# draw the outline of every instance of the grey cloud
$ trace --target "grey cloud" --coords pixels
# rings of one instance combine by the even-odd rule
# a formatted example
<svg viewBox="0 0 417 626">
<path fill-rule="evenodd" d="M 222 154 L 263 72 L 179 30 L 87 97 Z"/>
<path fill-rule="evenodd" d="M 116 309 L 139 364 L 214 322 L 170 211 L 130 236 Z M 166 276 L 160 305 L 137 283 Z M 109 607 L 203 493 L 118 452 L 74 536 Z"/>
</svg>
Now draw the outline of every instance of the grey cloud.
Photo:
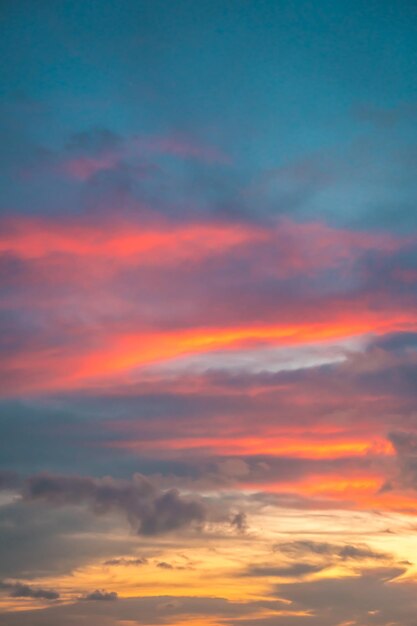
<svg viewBox="0 0 417 626">
<path fill-rule="evenodd" d="M 298 563 L 293 565 L 283 566 L 275 566 L 271 565 L 257 566 L 253 566 L 249 568 L 244 572 L 243 576 L 265 577 L 296 578 L 320 572 L 327 567 L 325 566 L 306 563 Z"/>
<path fill-rule="evenodd" d="M 75 476 L 71 477 L 44 474 L 31 477 L 27 480 L 23 498 L 26 502 L 43 501 L 52 506 L 87 504 L 95 514 L 100 515 L 113 511 L 122 513 L 136 532 L 142 535 L 156 535 L 204 523 L 207 517 L 207 509 L 201 500 L 183 497 L 176 489 L 163 491 L 154 486 L 148 479 L 139 474 L 135 474 L 131 481 L 114 479 L 109 477 L 99 479 Z"/>
<path fill-rule="evenodd" d="M 125 528 L 124 519 L 119 525 L 113 516 L 95 517 L 84 507 L 70 507 L 56 508 L 47 506 L 42 502 L 32 502 L 28 511 L 28 504 L 19 497 L 0 505 L 0 579 L 18 579 L 31 580 L 44 576 L 62 575 L 91 561 L 99 559 L 105 560 L 121 554 L 128 556 L 137 550 L 139 540 L 137 536 L 124 532 Z"/>
<path fill-rule="evenodd" d="M 11 490 L 17 487 L 20 483 L 19 475 L 17 473 L 9 471 L 0 471 L 0 490 L 6 490 L 10 489 Z"/>
<path fill-rule="evenodd" d="M 39 587 L 34 587 L 24 583 L 18 582 L 14 582 L 0 581 L 0 590 L 4 590 L 7 591 L 9 596 L 15 598 L 27 598 L 40 599 L 53 600 L 57 599 L 61 596 L 57 591 L 50 589 L 46 589 Z"/>
<path fill-rule="evenodd" d="M 372 343 L 373 346 L 392 352 L 402 353 L 406 353 L 411 350 L 417 350 L 417 333 L 409 331 L 410 332 L 401 332 L 393 333 L 376 338 Z"/>
<path fill-rule="evenodd" d="M 343 559 L 365 559 L 369 558 L 378 560 L 387 558 L 387 556 L 382 553 L 378 553 L 369 549 L 351 545 L 346 545 L 339 550 L 338 555 Z"/>
<path fill-rule="evenodd" d="M 417 119 L 417 104 L 414 102 L 404 102 L 400 104 L 392 107 L 382 107 L 371 103 L 365 104 L 355 107 L 354 114 L 360 121 L 370 123 L 381 129 L 390 129 L 402 123 L 413 122 Z"/>
<path fill-rule="evenodd" d="M 149 625 L 172 624 L 182 615 L 208 618 L 215 617 L 216 623 L 233 626 L 332 626 L 345 623 L 360 624 L 364 626 L 386 626 L 391 623 L 403 626 L 414 626 L 417 607 L 415 583 L 396 581 L 394 585 L 391 580 L 400 571 L 383 569 L 373 571 L 365 575 L 323 579 L 308 582 L 280 583 L 271 593 L 284 600 L 285 604 L 278 600 L 236 603 L 220 598 L 189 598 L 183 597 L 121 598 L 116 602 L 92 602 L 80 601 L 70 605 L 54 606 L 39 610 L 0 614 L 0 626 L 94 626 L 115 626 L 123 621 Z M 265 609 L 270 613 L 265 617 Z"/>
<path fill-rule="evenodd" d="M 394 431 L 390 433 L 388 437 L 392 444 L 396 452 L 397 468 L 396 474 L 391 481 L 387 481 L 383 487 L 385 491 L 398 487 L 417 489 L 417 432 Z"/>
<path fill-rule="evenodd" d="M 115 592 L 110 592 L 97 589 L 96 590 L 88 594 L 81 599 L 88 601 L 116 601 L 118 598 L 118 594 Z"/>
<path fill-rule="evenodd" d="M 109 129 L 96 127 L 86 131 L 75 133 L 71 136 L 66 145 L 66 149 L 71 153 L 93 155 L 100 154 L 120 148 L 122 141 L 121 137 L 120 137 Z"/>
<path fill-rule="evenodd" d="M 354 620 L 366 624 L 385 624 L 390 622 L 411 624 L 411 607 L 416 608 L 415 599 L 415 584 L 394 584 L 390 582 L 405 571 L 398 568 L 383 568 L 369 572 L 358 577 L 344 577 L 295 584 L 283 585 L 277 590 L 279 594 L 294 603 L 294 608 L 302 610 L 308 609 L 323 615 L 331 615 L 333 619 L 330 623 L 338 623 L 344 620 Z M 407 606 L 407 612 L 403 611 Z"/>
<path fill-rule="evenodd" d="M 178 620 L 178 616 L 203 618 L 214 617 L 217 621 L 240 617 L 257 613 L 261 607 L 258 602 L 232 602 L 222 598 L 214 597 L 183 597 L 156 596 L 137 598 L 119 598 L 117 602 L 86 601 L 81 600 L 73 604 L 50 607 L 35 611 L 0 613 L 0 626 L 63 626 L 118 626 L 125 621 L 148 626 L 162 624 L 170 626 Z M 281 605 L 277 600 L 266 604 L 272 607 Z"/>
<path fill-rule="evenodd" d="M 102 564 L 108 566 L 135 566 L 146 565 L 149 561 L 145 558 L 128 558 L 123 557 L 119 558 L 115 558 L 107 560 Z"/>
<path fill-rule="evenodd" d="M 417 455 L 417 433 L 412 432 L 396 431 L 389 433 L 389 438 L 395 449 L 397 453 L 401 456 L 405 458 L 414 459 Z"/>
<path fill-rule="evenodd" d="M 237 529 L 238 531 L 243 532 L 246 530 L 248 525 L 247 520 L 247 515 L 243 512 L 239 512 L 232 516 L 231 520 L 230 521 L 231 526 Z"/>
<path fill-rule="evenodd" d="M 329 543 L 304 540 L 278 544 L 274 547 L 277 551 L 294 556 L 304 556 L 307 554 L 329 557 L 335 557 L 345 561 L 349 559 L 356 560 L 368 559 L 379 560 L 386 560 L 391 558 L 390 555 L 381 552 L 377 552 L 364 545 L 357 546 L 349 544 L 343 545 L 338 545 Z"/>
<path fill-rule="evenodd" d="M 392 582 L 394 578 L 401 574 L 403 570 L 383 568 L 360 575 L 336 578 L 325 578 L 308 582 L 281 583 L 275 589 L 276 596 L 287 601 L 289 610 L 284 616 L 278 614 L 267 617 L 259 616 L 227 621 L 229 626 L 338 626 L 345 625 L 360 626 L 415 626 L 416 622 L 415 617 L 417 609 L 416 594 L 416 586 L 414 582 Z"/>
</svg>

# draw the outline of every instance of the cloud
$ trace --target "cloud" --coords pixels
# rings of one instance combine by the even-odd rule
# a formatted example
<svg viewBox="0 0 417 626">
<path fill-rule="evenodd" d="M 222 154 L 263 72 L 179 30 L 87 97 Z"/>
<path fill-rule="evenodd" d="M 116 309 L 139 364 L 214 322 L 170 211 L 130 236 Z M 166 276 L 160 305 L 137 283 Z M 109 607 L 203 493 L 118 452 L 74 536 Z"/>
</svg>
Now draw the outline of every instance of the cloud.
<svg viewBox="0 0 417 626">
<path fill-rule="evenodd" d="M 302 557 L 307 554 L 334 558 L 342 560 L 365 560 L 363 559 L 383 560 L 392 559 L 390 555 L 370 549 L 367 545 L 353 545 L 349 544 L 341 545 L 322 542 L 318 542 L 307 540 L 297 541 L 277 544 L 274 549 L 279 552 L 293 556 Z"/>
<path fill-rule="evenodd" d="M 214 597 L 163 597 L 121 598 L 116 602 L 92 602 L 80 601 L 73 604 L 58 605 L 39 610 L 0 614 L 0 624 L 6 626 L 77 626 L 115 626 L 124 620 L 140 624 L 173 624 L 191 616 L 199 623 L 214 621 L 231 626 L 332 626 L 338 624 L 360 624 L 366 626 L 386 626 L 391 623 L 403 626 L 414 626 L 417 607 L 416 596 L 416 583 L 409 581 L 393 581 L 399 570 L 378 569 L 366 574 L 308 581 L 281 582 L 268 592 L 268 599 L 254 601 L 236 602 Z"/>
<path fill-rule="evenodd" d="M 364 104 L 355 108 L 354 113 L 359 120 L 361 121 L 370 123 L 376 126 L 379 130 L 392 128 L 402 123 L 412 122 L 413 123 L 417 117 L 417 106 L 416 102 L 404 102 L 392 107 L 383 107 L 371 104 Z"/>
<path fill-rule="evenodd" d="M 401 455 L 407 465 L 409 482 L 412 463 L 411 451 L 405 453 L 415 400 L 415 333 L 399 333 L 369 340 L 366 346 L 342 347 L 345 356 L 342 362 L 282 372 L 224 372 L 220 369 L 204 373 L 154 374 L 154 378 L 140 378 L 129 384 L 109 386 L 104 389 L 63 395 L 40 403 L 30 402 L 18 413 L 11 403 L 4 403 L 0 440 L 1 456 L 9 467 L 30 467 L 30 463 L 40 463 L 33 455 L 34 441 L 48 466 L 56 473 L 64 473 L 71 468 L 72 455 L 76 449 L 82 473 L 100 475 L 109 463 L 122 463 L 125 477 L 137 469 L 144 474 L 156 473 L 155 481 L 163 489 L 174 487 L 187 492 L 249 488 L 254 492 L 273 490 L 269 501 L 281 506 L 294 506 L 298 508 L 351 507 L 405 508 L 405 501 L 395 501 L 379 490 L 393 475 L 393 468 L 401 446 L 401 427 L 405 434 Z M 393 414 L 396 429 L 388 441 L 386 435 L 393 427 Z M 257 422 L 256 437 L 253 433 L 253 415 Z"/>
<path fill-rule="evenodd" d="M 404 584 L 391 582 L 400 575 L 404 570 L 397 568 L 380 568 L 355 577 L 327 578 L 311 582 L 283 585 L 279 587 L 279 594 L 293 603 L 294 609 L 314 611 L 319 616 L 329 616 L 329 623 L 332 624 L 350 620 L 354 620 L 365 624 L 386 624 L 390 621 L 407 624 L 412 624 L 411 615 L 416 603 L 412 593 L 415 588 L 415 584 Z"/>
<path fill-rule="evenodd" d="M 38 587 L 34 587 L 24 583 L 18 582 L 14 582 L 0 581 L 0 590 L 4 590 L 8 591 L 10 597 L 17 598 L 28 598 L 39 599 L 54 600 L 59 598 L 60 594 L 55 590 Z"/>
<path fill-rule="evenodd" d="M 136 566 L 145 565 L 148 563 L 148 559 L 142 557 L 136 558 L 128 558 L 123 557 L 119 558 L 115 558 L 107 560 L 102 564 L 109 566 Z"/>
<path fill-rule="evenodd" d="M 113 591 L 110 592 L 97 589 L 96 590 L 86 595 L 81 599 L 88 601 L 114 601 L 118 600 L 118 594 Z"/>
<path fill-rule="evenodd" d="M 20 479 L 18 474 L 14 472 L 10 471 L 6 471 L 2 470 L 4 471 L 0 471 L 0 490 L 12 490 L 16 488 L 20 483 Z"/>
<path fill-rule="evenodd" d="M 318 573 L 327 567 L 325 566 L 307 563 L 297 563 L 297 564 L 282 566 L 266 565 L 249 567 L 242 575 L 246 576 L 261 577 L 293 578 L 297 578 L 306 576 L 310 574 Z"/>
<path fill-rule="evenodd" d="M 116 215 L 111 212 L 98 221 L 89 216 L 44 218 L 32 217 L 1 218 L 0 271 L 6 277 L 7 329 L 6 345 L 2 348 L 2 380 L 4 393 L 90 387 L 99 379 L 117 378 L 129 371 L 172 363 L 172 358 L 213 356 L 209 369 L 235 352 L 235 369 L 252 354 L 253 367 L 260 367 L 256 349 L 310 344 L 399 329 L 411 329 L 417 325 L 414 290 L 410 288 L 409 277 L 417 266 L 414 239 L 333 228 L 324 223 L 296 223 L 286 218 L 267 227 L 242 221 L 212 219 L 183 221 L 152 216 Z M 398 270 L 409 278 L 399 279 Z"/>
<path fill-rule="evenodd" d="M 394 431 L 389 434 L 389 438 L 396 452 L 397 470 L 384 486 L 382 491 L 389 490 L 394 486 L 405 488 L 409 488 L 417 490 L 417 432 L 413 431 Z"/>
<path fill-rule="evenodd" d="M 36 611 L 12 612 L 0 613 L 0 626 L 69 626 L 118 626 L 122 623 L 140 625 L 172 625 L 193 617 L 197 624 L 204 623 L 209 619 L 227 623 L 233 618 L 240 618 L 246 615 L 257 615 L 264 606 L 268 608 L 276 608 L 282 604 L 278 601 L 274 600 L 262 602 L 233 602 L 221 597 L 206 597 L 160 596 L 156 595 L 151 597 L 138 597 L 128 598 L 120 597 L 117 602 L 86 601 L 81 599 L 76 603 L 50 607 Z"/>
<path fill-rule="evenodd" d="M 206 166 L 214 164 L 230 165 L 231 159 L 218 148 L 199 143 L 196 139 L 185 135 L 173 134 L 162 136 L 138 136 L 122 137 L 105 128 L 94 127 L 89 130 L 73 134 L 67 142 L 64 149 L 50 155 L 50 160 L 56 162 L 54 170 L 76 180 L 88 182 L 93 179 L 96 184 L 101 173 L 113 173 L 119 169 L 135 171 L 157 169 L 159 160 L 166 161 L 166 157 L 172 157 L 176 160 L 193 160 Z"/>
<path fill-rule="evenodd" d="M 108 129 L 103 127 L 94 127 L 89 130 L 79 132 L 72 134 L 66 144 L 65 149 L 68 153 L 86 156 L 95 156 L 108 153 L 115 150 L 120 149 L 123 142 L 121 137 Z"/>
<path fill-rule="evenodd" d="M 243 532 L 247 530 L 248 526 L 247 516 L 245 512 L 241 512 L 234 514 L 231 518 L 230 522 L 231 526 L 237 529 L 238 531 Z"/>
<path fill-rule="evenodd" d="M 7 492 L 0 496 L 0 580 L 33 580 L 46 576 L 50 581 L 52 577 L 62 576 L 71 571 L 85 566 L 93 561 L 109 559 L 121 554 L 126 555 L 134 554 L 137 550 L 138 538 L 135 534 L 127 532 L 125 520 L 121 517 L 120 522 L 112 516 L 93 516 L 86 507 L 51 507 L 42 501 L 28 503 L 24 501 L 17 490 L 9 499 Z"/>
<path fill-rule="evenodd" d="M 52 506 L 87 504 L 95 514 L 100 515 L 113 511 L 123 513 L 134 530 L 140 535 L 156 535 L 193 526 L 201 526 L 207 519 L 207 509 L 201 500 L 183 496 L 175 489 L 161 491 L 145 477 L 136 473 L 131 481 L 114 479 L 109 477 L 98 479 L 87 477 L 71 477 L 43 474 L 28 478 L 24 492 L 24 501 L 29 502 L 42 501 Z"/>
</svg>

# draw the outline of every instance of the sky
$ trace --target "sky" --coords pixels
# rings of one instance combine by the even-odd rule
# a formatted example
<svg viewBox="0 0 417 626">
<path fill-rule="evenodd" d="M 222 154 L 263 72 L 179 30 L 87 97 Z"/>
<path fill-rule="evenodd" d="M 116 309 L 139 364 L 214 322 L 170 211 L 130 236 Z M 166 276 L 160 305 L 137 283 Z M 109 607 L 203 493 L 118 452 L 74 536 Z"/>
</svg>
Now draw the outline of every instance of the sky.
<svg viewBox="0 0 417 626">
<path fill-rule="evenodd" d="M 0 10 L 0 626 L 417 626 L 417 4 L 411 0 L 39 0 L 3 0 Z"/>
</svg>

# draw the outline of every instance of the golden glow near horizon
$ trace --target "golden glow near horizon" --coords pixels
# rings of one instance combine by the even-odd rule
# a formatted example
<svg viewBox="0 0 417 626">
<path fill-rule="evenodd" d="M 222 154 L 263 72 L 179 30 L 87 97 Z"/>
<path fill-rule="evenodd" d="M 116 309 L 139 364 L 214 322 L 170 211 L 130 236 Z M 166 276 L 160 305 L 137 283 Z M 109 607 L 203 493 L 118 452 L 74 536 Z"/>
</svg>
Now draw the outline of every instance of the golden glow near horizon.
<svg viewBox="0 0 417 626">
<path fill-rule="evenodd" d="M 286 584 L 299 581 L 301 575 L 296 571 L 290 575 L 294 562 L 284 548 L 293 541 L 343 547 L 353 545 L 369 551 L 369 556 L 364 556 L 360 563 L 362 572 L 373 572 L 376 567 L 393 567 L 393 559 L 405 562 L 417 557 L 417 545 L 409 530 L 416 524 L 412 516 L 389 512 L 376 517 L 372 512 L 352 513 L 343 510 L 311 511 L 307 517 L 295 509 L 282 509 L 278 512 L 271 506 L 260 513 L 251 515 L 251 529 L 240 536 L 234 536 L 232 542 L 220 539 L 216 532 L 194 539 L 186 548 L 181 541 L 162 540 L 157 551 L 144 557 L 147 551 L 118 555 L 112 559 L 99 561 L 74 570 L 68 575 L 45 577 L 29 583 L 46 588 L 54 588 L 60 592 L 60 603 L 67 603 L 87 595 L 93 589 L 112 589 L 121 598 L 154 597 L 168 596 L 173 598 L 194 597 L 223 598 L 231 602 L 246 603 L 268 600 L 272 585 Z M 312 566 L 312 571 L 302 575 L 303 582 L 360 576 L 357 559 L 341 559 L 331 564 L 326 564 L 325 554 L 311 553 L 305 561 Z M 1 610 L 29 610 L 43 608 L 49 604 L 43 600 L 6 598 L 1 601 Z M 303 614 L 284 602 L 281 611 L 274 610 L 271 615 L 295 615 Z M 255 571 L 270 568 L 270 572 L 258 577 Z M 408 575 L 408 580 L 413 580 L 417 573 L 413 568 Z M 255 615 L 260 617 L 264 614 L 260 609 Z"/>
</svg>

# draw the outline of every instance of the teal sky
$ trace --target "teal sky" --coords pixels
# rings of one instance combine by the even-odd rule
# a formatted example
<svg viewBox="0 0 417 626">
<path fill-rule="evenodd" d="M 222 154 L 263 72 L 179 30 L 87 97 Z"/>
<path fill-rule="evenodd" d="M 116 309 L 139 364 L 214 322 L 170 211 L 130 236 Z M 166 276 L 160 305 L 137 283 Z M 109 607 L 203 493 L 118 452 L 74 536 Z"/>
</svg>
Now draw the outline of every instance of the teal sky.
<svg viewBox="0 0 417 626">
<path fill-rule="evenodd" d="M 184 135 L 222 151 L 230 166 L 212 167 L 209 175 L 172 164 L 176 200 L 180 202 L 192 192 L 199 207 L 216 204 L 217 208 L 259 217 L 284 211 L 303 216 L 321 212 L 331 221 L 355 225 L 379 224 L 381 228 L 407 228 L 416 191 L 412 174 L 416 159 L 412 147 L 416 132 L 416 59 L 417 19 L 415 3 L 367 2 L 245 1 L 113 2 L 39 2 L 34 11 L 33 2 L 3 3 L 2 69 L 2 103 L 5 134 L 2 149 L 18 171 L 46 156 L 45 151 L 61 152 L 73 134 L 104 128 L 125 140 L 135 135 Z M 35 210 L 72 210 L 62 204 L 61 194 L 38 181 L 22 190 L 6 180 L 3 207 L 26 211 L 29 193 Z M 278 168 L 297 169 L 302 189 L 294 190 L 292 180 L 271 184 L 264 180 Z M 247 186 L 259 193 L 259 185 L 263 186 L 262 207 L 247 206 Z M 12 135 L 11 128 L 16 128 L 20 142 Z M 136 190 L 136 195 L 142 197 L 144 190 Z M 80 202 L 71 196 L 73 205 Z"/>
</svg>

